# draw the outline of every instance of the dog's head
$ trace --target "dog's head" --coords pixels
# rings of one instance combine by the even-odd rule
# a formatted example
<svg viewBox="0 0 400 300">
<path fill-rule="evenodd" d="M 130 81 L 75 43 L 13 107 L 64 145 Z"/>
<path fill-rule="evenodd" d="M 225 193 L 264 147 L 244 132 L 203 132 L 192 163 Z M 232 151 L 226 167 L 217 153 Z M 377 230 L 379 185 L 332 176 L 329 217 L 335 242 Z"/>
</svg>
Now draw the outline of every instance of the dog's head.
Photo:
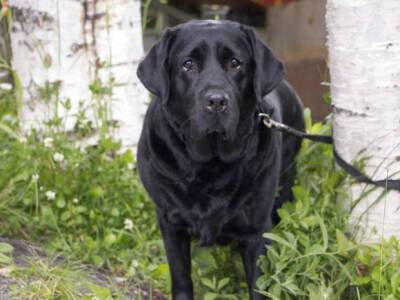
<svg viewBox="0 0 400 300">
<path fill-rule="evenodd" d="M 193 21 L 164 31 L 160 40 L 150 51 L 138 67 L 138 76 L 147 89 L 160 98 L 165 108 L 180 125 L 188 128 L 191 149 L 194 156 L 203 161 L 215 156 L 222 156 L 238 137 L 241 122 L 253 115 L 258 101 L 275 88 L 283 78 L 283 66 L 273 55 L 271 51 L 257 36 L 253 30 L 248 27 L 234 22 Z"/>
</svg>

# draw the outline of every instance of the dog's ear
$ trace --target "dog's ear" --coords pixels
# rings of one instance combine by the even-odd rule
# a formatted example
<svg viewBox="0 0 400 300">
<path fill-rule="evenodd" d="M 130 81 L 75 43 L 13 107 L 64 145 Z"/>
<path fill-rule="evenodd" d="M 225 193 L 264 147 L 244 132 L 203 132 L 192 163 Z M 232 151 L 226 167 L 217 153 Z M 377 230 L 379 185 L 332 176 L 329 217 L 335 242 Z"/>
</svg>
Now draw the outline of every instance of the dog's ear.
<svg viewBox="0 0 400 300">
<path fill-rule="evenodd" d="M 254 79 L 253 77 L 254 85 L 254 90 L 258 101 L 262 100 L 264 96 L 271 92 L 282 80 L 284 76 L 284 69 L 283 65 L 273 54 L 271 50 L 257 35 L 253 29 L 247 26 L 243 25 L 241 27 L 246 34 L 249 42 L 252 49 L 253 54 L 254 72 Z"/>
<path fill-rule="evenodd" d="M 161 99 L 163 104 L 167 103 L 169 96 L 169 85 L 168 60 L 169 50 L 173 34 L 172 29 L 166 29 L 162 34 L 160 40 L 152 47 L 148 53 L 140 63 L 137 72 L 137 76 L 146 88 L 152 93 Z"/>
</svg>

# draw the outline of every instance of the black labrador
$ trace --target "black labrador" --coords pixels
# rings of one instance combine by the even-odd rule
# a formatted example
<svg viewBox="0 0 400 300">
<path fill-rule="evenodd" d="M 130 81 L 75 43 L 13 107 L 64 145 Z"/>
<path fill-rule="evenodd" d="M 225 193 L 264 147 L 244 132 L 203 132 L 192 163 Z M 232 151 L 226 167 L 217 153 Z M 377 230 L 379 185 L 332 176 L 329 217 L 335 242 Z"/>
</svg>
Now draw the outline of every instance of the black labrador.
<svg viewBox="0 0 400 300">
<path fill-rule="evenodd" d="M 291 192 L 295 172 L 294 159 L 301 141 L 297 138 L 280 133 L 265 127 L 258 116 L 259 112 L 266 112 L 276 119 L 303 131 L 303 110 L 299 99 L 292 88 L 283 78 L 283 66 L 273 55 L 271 51 L 256 35 L 252 29 L 234 22 L 192 21 L 173 28 L 166 29 L 158 43 L 151 49 L 139 66 L 137 74 L 144 85 L 155 97 L 148 108 L 138 150 L 138 168 L 143 184 L 156 205 L 159 225 L 161 229 L 172 278 L 172 292 L 174 300 L 193 299 L 193 287 L 191 277 L 191 239 L 198 239 L 203 246 L 228 243 L 233 240 L 237 241 L 244 265 L 251 299 L 266 299 L 254 291 L 256 280 L 260 273 L 256 263 L 258 256 L 264 253 L 266 241 L 261 234 L 270 230 L 278 207 L 292 197 Z"/>
</svg>

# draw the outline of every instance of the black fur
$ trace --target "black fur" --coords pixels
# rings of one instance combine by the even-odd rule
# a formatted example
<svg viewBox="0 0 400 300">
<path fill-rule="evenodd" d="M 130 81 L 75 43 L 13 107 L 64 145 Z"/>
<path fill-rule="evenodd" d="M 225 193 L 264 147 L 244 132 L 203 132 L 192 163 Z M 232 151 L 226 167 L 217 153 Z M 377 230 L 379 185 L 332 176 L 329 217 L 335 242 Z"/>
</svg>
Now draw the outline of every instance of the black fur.
<svg viewBox="0 0 400 300">
<path fill-rule="evenodd" d="M 275 210 L 292 197 L 291 192 L 295 172 L 294 159 L 300 147 L 300 140 L 266 128 L 260 121 L 258 113 L 262 111 L 270 113 L 275 120 L 281 121 L 298 129 L 303 130 L 303 114 L 300 100 L 287 82 L 283 80 L 283 66 L 273 55 L 271 51 L 256 35 L 252 29 L 234 22 L 193 21 L 167 30 L 141 63 L 138 70 L 138 76 L 147 89 L 155 95 L 146 115 L 138 151 L 138 165 L 141 178 L 146 189 L 156 204 L 158 219 L 164 241 L 172 278 L 172 293 L 175 300 L 193 299 L 193 288 L 191 278 L 190 240 L 199 238 L 201 245 L 208 246 L 218 243 L 224 244 L 236 239 L 244 263 L 251 299 L 266 299 L 254 291 L 256 278 L 261 274 L 256 264 L 257 257 L 265 251 L 266 240 L 261 235 L 271 229 L 273 219 L 277 219 Z"/>
</svg>

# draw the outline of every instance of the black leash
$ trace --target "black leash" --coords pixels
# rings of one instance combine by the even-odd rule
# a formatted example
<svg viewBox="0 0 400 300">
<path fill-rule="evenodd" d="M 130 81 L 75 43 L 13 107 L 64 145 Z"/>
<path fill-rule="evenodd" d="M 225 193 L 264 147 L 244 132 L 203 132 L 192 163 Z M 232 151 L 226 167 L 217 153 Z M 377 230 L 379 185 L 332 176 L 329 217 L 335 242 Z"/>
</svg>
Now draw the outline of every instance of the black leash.
<svg viewBox="0 0 400 300">
<path fill-rule="evenodd" d="M 389 190 L 393 190 L 400 191 L 400 180 L 386 179 L 388 180 L 373 180 L 345 161 L 338 153 L 335 148 L 333 144 L 333 140 L 332 136 L 323 135 L 319 135 L 309 134 L 291 127 L 282 123 L 276 121 L 272 119 L 268 114 L 264 113 L 260 113 L 259 115 L 262 119 L 265 126 L 269 128 L 275 129 L 279 131 L 285 132 L 300 138 L 322 143 L 329 144 L 333 146 L 333 151 L 334 157 L 338 165 L 354 178 L 357 182 L 371 184 L 377 186 L 382 187 Z"/>
</svg>

